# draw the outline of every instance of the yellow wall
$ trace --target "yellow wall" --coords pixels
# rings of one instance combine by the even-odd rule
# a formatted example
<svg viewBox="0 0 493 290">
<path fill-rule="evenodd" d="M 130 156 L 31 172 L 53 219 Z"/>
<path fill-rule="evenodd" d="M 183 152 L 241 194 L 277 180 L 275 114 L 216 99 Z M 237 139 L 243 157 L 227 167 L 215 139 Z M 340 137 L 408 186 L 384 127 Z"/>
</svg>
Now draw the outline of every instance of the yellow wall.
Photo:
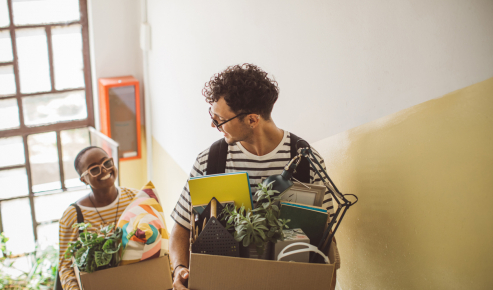
<svg viewBox="0 0 493 290">
<path fill-rule="evenodd" d="M 354 207 L 350 208 L 337 234 L 342 260 L 342 266 L 338 274 L 340 289 L 493 289 L 493 164 L 493 78 L 352 129 L 313 144 L 326 160 L 329 174 L 342 192 L 357 194 L 360 200 Z"/>
<path fill-rule="evenodd" d="M 120 179 L 120 185 L 126 187 L 140 189 L 147 183 L 147 157 L 145 131 L 143 125 L 141 128 L 141 149 L 142 151 L 140 159 L 136 159 L 124 161 L 120 161 L 119 175 Z"/>
</svg>

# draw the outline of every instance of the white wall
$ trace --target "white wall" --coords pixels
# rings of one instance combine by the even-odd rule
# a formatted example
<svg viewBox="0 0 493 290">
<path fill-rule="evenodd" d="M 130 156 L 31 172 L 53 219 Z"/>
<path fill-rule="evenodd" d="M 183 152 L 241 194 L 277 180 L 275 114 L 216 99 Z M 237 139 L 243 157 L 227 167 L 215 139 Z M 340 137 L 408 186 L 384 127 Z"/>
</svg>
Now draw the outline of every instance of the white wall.
<svg viewBox="0 0 493 290">
<path fill-rule="evenodd" d="M 143 80 L 142 61 L 142 53 L 140 47 L 139 36 L 140 30 L 141 8 L 139 0 L 88 0 L 89 34 L 92 79 L 96 125 L 99 129 L 98 90 L 98 85 L 97 81 L 99 78 L 132 75 L 139 80 L 142 85 Z"/>
<path fill-rule="evenodd" d="M 296 133 L 313 142 L 493 76 L 493 0 L 396 1 L 280 1 L 174 1 L 148 0 L 148 17 L 152 32 L 152 49 L 149 55 L 150 87 L 153 105 L 153 136 L 187 173 L 190 169 L 196 154 L 221 137 L 215 129 L 210 128 L 206 105 L 201 94 L 202 85 L 213 75 L 230 65 L 247 62 L 255 63 L 274 76 L 280 84 L 280 97 L 274 109 L 273 116 L 278 126 Z"/>
</svg>

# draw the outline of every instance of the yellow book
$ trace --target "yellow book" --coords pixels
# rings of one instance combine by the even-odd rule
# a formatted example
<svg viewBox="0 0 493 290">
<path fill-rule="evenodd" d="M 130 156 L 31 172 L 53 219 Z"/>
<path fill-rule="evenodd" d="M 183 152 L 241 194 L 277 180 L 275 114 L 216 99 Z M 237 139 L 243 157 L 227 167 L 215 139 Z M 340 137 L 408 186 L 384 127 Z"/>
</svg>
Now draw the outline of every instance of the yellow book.
<svg viewBox="0 0 493 290">
<path fill-rule="evenodd" d="M 192 202 L 192 206 L 208 204 L 214 196 L 219 202 L 234 201 L 236 208 L 240 207 L 244 205 L 246 209 L 253 209 L 253 205 L 248 174 L 247 172 L 235 172 L 233 173 L 228 173 L 193 177 L 188 181 L 189 185 L 190 194 Z"/>
</svg>

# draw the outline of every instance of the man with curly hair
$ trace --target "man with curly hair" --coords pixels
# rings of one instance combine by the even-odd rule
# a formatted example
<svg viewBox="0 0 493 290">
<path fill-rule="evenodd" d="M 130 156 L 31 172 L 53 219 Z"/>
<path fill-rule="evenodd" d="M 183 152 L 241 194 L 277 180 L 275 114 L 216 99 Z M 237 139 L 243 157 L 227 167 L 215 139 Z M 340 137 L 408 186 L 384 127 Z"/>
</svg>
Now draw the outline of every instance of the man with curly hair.
<svg viewBox="0 0 493 290">
<path fill-rule="evenodd" d="M 210 147 L 199 154 L 191 171 L 190 177 L 215 173 L 227 173 L 239 171 L 248 171 L 250 184 L 253 189 L 264 178 L 279 173 L 291 158 L 291 139 L 295 139 L 295 135 L 285 130 L 278 128 L 271 116 L 272 109 L 278 98 L 279 90 L 277 82 L 268 76 L 266 72 L 252 64 L 244 64 L 229 67 L 221 73 L 215 74 L 205 86 L 202 92 L 206 100 L 210 105 L 209 112 L 211 119 L 211 126 L 223 133 L 224 137 L 213 145 L 224 143 L 226 157 L 223 172 L 210 172 L 213 164 L 217 163 L 217 154 Z M 189 275 L 189 247 L 191 207 L 191 200 L 187 182 L 171 216 L 176 222 L 170 237 L 170 256 L 173 267 L 174 289 L 185 289 Z M 330 193 L 326 192 L 323 204 L 331 216 L 335 213 Z M 305 182 L 324 184 L 311 168 Z M 316 157 L 325 169 L 324 161 L 317 152 L 312 148 Z M 338 257 L 335 262 L 338 269 L 340 263 Z M 335 278 L 332 286 L 335 287 Z"/>
</svg>

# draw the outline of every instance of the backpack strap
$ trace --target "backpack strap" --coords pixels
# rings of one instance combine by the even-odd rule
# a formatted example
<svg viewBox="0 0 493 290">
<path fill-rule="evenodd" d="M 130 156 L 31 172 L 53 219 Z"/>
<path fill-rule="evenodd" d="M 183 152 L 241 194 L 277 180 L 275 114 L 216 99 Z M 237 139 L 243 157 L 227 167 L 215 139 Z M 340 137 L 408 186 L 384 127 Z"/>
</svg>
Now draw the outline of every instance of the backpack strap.
<svg viewBox="0 0 493 290">
<path fill-rule="evenodd" d="M 82 223 L 84 222 L 84 218 L 80 208 L 76 203 L 74 203 L 70 205 L 73 206 L 74 206 L 76 210 L 77 214 L 77 223 Z M 59 270 L 58 267 L 56 273 L 57 271 L 56 279 L 54 287 L 54 290 L 63 290 L 63 287 L 61 283 Z M 79 235 L 83 231 L 79 229 Z"/>
<path fill-rule="evenodd" d="M 82 223 L 84 222 L 84 218 L 80 208 L 76 203 L 72 203 L 74 204 L 71 204 L 71 206 L 74 206 L 76 210 L 77 214 L 77 223 Z M 82 230 L 79 229 L 79 234 L 82 233 Z"/>
<path fill-rule="evenodd" d="M 226 161 L 227 157 L 228 145 L 223 138 L 218 140 L 212 144 L 209 150 L 209 154 L 208 159 L 206 173 L 208 175 L 214 174 L 225 173 Z M 300 162 L 295 171 L 293 177 L 302 182 L 306 183 L 310 183 L 310 164 L 304 157 Z M 296 149 L 296 145 L 298 141 L 303 139 L 290 132 L 290 148 L 291 158 L 293 158 L 298 154 Z"/>
<path fill-rule="evenodd" d="M 223 173 L 225 173 L 226 162 L 228 149 L 228 145 L 223 137 L 222 139 L 218 140 L 212 144 L 209 150 L 209 154 L 208 159 L 206 173 L 208 175 Z"/>
<path fill-rule="evenodd" d="M 306 158 L 302 158 L 300 162 L 296 168 L 295 172 L 293 173 L 293 177 L 298 180 L 304 183 L 310 183 L 310 165 L 308 161 Z M 292 133 L 290 133 L 290 143 L 291 159 L 298 155 L 297 149 L 296 145 L 299 140 L 304 140 Z"/>
</svg>

